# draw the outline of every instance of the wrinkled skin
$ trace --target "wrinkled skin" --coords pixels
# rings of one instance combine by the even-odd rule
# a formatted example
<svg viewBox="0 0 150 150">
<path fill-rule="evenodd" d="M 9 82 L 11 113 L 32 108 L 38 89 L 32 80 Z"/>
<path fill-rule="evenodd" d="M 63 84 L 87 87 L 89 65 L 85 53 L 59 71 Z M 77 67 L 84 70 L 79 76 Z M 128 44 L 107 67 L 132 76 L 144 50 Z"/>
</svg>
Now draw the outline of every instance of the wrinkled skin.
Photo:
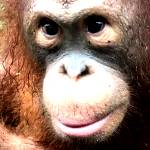
<svg viewBox="0 0 150 150">
<path fill-rule="evenodd" d="M 128 149 L 135 149 L 146 150 L 150 149 L 150 90 L 150 14 L 150 1 L 135 0 L 131 1 L 123 0 L 72 0 L 65 1 L 47 0 L 0 0 L 0 149 L 9 150 L 18 150 L 22 149 L 29 150 L 74 150 L 79 149 L 84 150 L 93 149 L 97 150 L 103 148 Z M 95 21 L 93 18 L 99 19 L 97 21 L 103 24 L 97 31 L 93 30 L 92 22 L 95 26 Z M 51 24 L 54 30 L 47 29 Z M 83 126 L 87 126 L 89 130 L 84 130 Z M 100 123 L 96 128 L 95 123 Z M 89 123 L 93 127 L 88 127 Z M 92 131 L 94 126 L 96 130 Z"/>
</svg>

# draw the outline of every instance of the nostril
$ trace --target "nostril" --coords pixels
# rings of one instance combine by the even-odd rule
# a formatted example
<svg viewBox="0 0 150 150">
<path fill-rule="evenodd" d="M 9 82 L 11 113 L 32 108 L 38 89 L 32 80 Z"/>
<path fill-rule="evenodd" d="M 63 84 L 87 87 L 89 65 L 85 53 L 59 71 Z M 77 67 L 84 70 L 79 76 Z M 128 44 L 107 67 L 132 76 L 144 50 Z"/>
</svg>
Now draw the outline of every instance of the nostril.
<svg viewBox="0 0 150 150">
<path fill-rule="evenodd" d="M 59 69 L 59 73 L 66 75 L 67 75 L 67 71 L 64 65 L 61 65 Z"/>
<path fill-rule="evenodd" d="M 87 65 L 75 66 L 77 67 L 73 66 L 67 65 L 62 64 L 59 69 L 59 73 L 61 73 L 61 74 L 69 76 L 71 78 L 78 79 L 85 76 L 92 74 L 92 72 L 91 72 L 89 67 Z"/>
<path fill-rule="evenodd" d="M 82 77 L 90 74 L 90 71 L 88 66 L 84 66 L 86 67 L 82 70 L 81 71 L 80 75 L 78 76 Z"/>
</svg>

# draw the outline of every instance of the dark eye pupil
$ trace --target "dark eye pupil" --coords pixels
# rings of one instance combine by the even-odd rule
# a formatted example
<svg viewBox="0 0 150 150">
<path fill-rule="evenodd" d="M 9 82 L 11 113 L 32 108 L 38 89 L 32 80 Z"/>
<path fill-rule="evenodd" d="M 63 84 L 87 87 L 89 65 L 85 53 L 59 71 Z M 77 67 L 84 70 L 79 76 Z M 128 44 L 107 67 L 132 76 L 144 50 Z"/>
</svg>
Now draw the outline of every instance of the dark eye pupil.
<svg viewBox="0 0 150 150">
<path fill-rule="evenodd" d="M 94 34 L 94 33 L 101 32 L 99 31 L 103 30 L 104 26 L 105 26 L 105 22 L 104 18 L 103 18 L 99 16 L 91 16 L 86 19 L 86 23 L 87 31 Z"/>
<path fill-rule="evenodd" d="M 41 18 L 40 25 L 41 26 L 44 33 L 51 36 L 58 34 L 59 30 L 59 28 L 57 24 L 53 21 L 49 19 L 45 18 L 43 18 L 42 20 Z"/>
<path fill-rule="evenodd" d="M 58 32 L 58 26 L 57 26 L 53 24 L 45 24 L 43 27 L 44 32 L 49 35 L 56 35 Z"/>
</svg>

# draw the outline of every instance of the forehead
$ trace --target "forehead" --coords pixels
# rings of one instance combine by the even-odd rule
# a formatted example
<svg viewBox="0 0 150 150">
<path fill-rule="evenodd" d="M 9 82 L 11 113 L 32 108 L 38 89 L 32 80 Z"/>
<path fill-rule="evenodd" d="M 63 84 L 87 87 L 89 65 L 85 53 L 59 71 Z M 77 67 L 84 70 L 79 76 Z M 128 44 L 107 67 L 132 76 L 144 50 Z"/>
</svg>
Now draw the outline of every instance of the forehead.
<svg viewBox="0 0 150 150">
<path fill-rule="evenodd" d="M 57 2 L 63 5 L 68 5 L 78 0 L 54 0 Z"/>
<path fill-rule="evenodd" d="M 78 12 L 78 10 L 83 9 L 90 8 L 98 6 L 98 7 L 111 6 L 111 7 L 116 5 L 121 6 L 117 4 L 119 4 L 121 0 L 33 0 L 31 1 L 33 2 L 29 1 L 31 7 L 35 10 L 44 10 L 48 11 L 53 10 L 55 9 L 56 10 L 52 12 L 54 12 L 59 10 L 59 12 L 62 11 L 74 11 L 75 8 Z"/>
<path fill-rule="evenodd" d="M 131 0 L 133 1 L 125 0 L 34 0 L 30 1 L 27 1 L 26 9 L 29 9 L 25 12 L 29 12 L 29 17 L 35 16 L 33 15 L 37 13 L 43 14 L 48 16 L 52 16 L 54 18 L 59 18 L 60 21 L 64 21 L 70 19 L 68 20 L 73 20 L 81 16 L 81 17 L 85 15 L 86 14 L 93 13 L 97 13 L 104 16 L 105 17 L 113 16 L 114 18 L 118 18 L 118 16 L 125 16 L 129 20 L 133 17 L 135 16 L 135 11 L 136 5 L 138 0 Z"/>
<path fill-rule="evenodd" d="M 33 0 L 31 1 L 33 2 L 29 1 L 28 5 L 31 10 L 35 12 L 43 12 L 52 13 L 56 15 L 62 14 L 61 15 L 61 16 L 66 15 L 68 15 L 67 14 L 71 16 L 73 14 L 80 13 L 82 11 L 86 11 L 88 9 L 110 9 L 107 7 L 115 8 L 120 6 L 118 4 L 120 0 Z M 113 7 L 114 6 L 116 7 Z"/>
</svg>

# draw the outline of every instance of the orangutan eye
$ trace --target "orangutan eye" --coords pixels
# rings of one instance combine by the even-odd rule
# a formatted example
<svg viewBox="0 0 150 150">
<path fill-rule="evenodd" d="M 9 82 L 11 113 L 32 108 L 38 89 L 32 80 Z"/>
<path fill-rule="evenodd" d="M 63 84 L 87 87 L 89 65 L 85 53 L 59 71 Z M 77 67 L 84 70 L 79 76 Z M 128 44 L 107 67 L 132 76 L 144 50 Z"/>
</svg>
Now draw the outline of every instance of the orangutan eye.
<svg viewBox="0 0 150 150">
<path fill-rule="evenodd" d="M 47 18 L 44 18 L 40 20 L 40 25 L 39 25 L 42 29 L 43 33 L 49 36 L 53 36 L 58 34 L 59 32 L 59 27 L 57 23 L 52 20 Z"/>
<path fill-rule="evenodd" d="M 106 21 L 103 17 L 94 15 L 87 17 L 85 21 L 86 28 L 88 32 L 93 34 L 101 31 L 104 29 L 106 22 Z"/>
<path fill-rule="evenodd" d="M 42 47 L 46 47 L 51 48 L 57 45 L 61 42 L 62 37 L 61 30 L 60 26 L 54 21 L 53 20 L 46 17 L 42 17 L 39 21 L 38 19 L 39 24 L 38 22 L 38 28 L 35 33 L 36 33 L 35 36 L 35 40 L 38 45 Z"/>
</svg>

